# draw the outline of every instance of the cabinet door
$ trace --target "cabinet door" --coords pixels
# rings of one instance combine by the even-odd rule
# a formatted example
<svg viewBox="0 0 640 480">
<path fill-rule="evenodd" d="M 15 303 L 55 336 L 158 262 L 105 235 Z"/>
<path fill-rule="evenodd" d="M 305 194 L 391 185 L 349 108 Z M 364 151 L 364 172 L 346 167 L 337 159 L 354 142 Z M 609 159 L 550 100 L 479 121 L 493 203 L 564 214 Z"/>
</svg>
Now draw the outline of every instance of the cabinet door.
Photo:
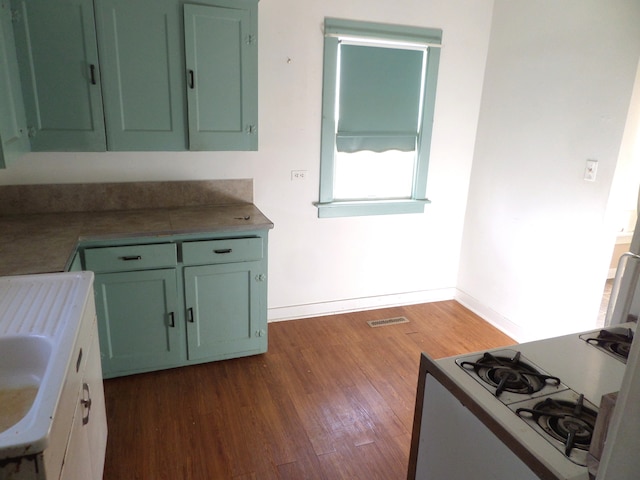
<svg viewBox="0 0 640 480">
<path fill-rule="evenodd" d="M 236 1 L 220 7 L 184 4 L 185 48 L 189 126 L 189 150 L 258 150 L 257 127 L 258 114 L 257 55 L 257 1 Z"/>
<path fill-rule="evenodd" d="M 186 112 L 182 55 L 181 18 L 180 4 L 175 0 L 102 0 L 96 3 L 96 11 L 102 71 L 108 150 L 187 150 Z"/>
<path fill-rule="evenodd" d="M 24 109 L 16 56 L 10 5 L 8 0 L 1 0 L 0 5 L 0 168 L 6 168 L 10 162 L 14 160 L 23 153 L 29 151 L 29 140 L 27 134 L 26 119 Z"/>
<path fill-rule="evenodd" d="M 177 278 L 175 269 L 160 269 L 154 270 L 119 273 L 95 274 L 95 290 L 103 374 L 105 378 L 131 373 L 173 366 L 179 363 L 184 356 L 184 336 L 179 326 L 179 313 L 177 309 Z"/>
<path fill-rule="evenodd" d="M 94 16 L 92 0 L 12 0 L 16 21 L 14 26 L 17 52 L 32 150 L 37 151 L 104 151 L 106 147 Z"/>
<path fill-rule="evenodd" d="M 262 262 L 242 262 L 242 263 L 184 267 L 184 271 L 188 350 L 188 360 L 218 359 L 263 352 L 267 350 L 266 299 L 266 279 L 262 271 Z"/>
<path fill-rule="evenodd" d="M 97 329 L 93 336 L 85 370 L 80 404 L 82 415 L 82 423 L 91 460 L 91 479 L 100 480 L 103 476 L 107 439 L 107 424 L 102 372 L 101 367 L 98 334 Z"/>
<path fill-rule="evenodd" d="M 106 413 L 97 332 L 94 332 L 92 341 L 89 349 L 81 390 L 78 397 L 70 435 L 59 480 L 102 480 L 106 447 L 107 433 Z"/>
<path fill-rule="evenodd" d="M 90 452 L 85 431 L 82 424 L 82 407 L 78 405 L 75 412 L 67 445 L 63 464 L 58 480 L 75 480 L 80 479 L 93 480 L 97 480 L 101 477 L 94 477 L 92 471 Z M 50 478 L 58 478 L 54 473 Z"/>
</svg>

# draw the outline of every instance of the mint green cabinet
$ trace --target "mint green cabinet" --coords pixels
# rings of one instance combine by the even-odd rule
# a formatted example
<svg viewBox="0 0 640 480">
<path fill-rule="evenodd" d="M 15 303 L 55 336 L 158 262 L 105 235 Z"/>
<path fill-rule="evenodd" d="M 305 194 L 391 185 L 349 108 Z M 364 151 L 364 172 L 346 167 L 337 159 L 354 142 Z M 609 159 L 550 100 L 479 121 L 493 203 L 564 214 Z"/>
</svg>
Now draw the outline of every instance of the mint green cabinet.
<svg viewBox="0 0 640 480">
<path fill-rule="evenodd" d="M 90 248 L 84 250 L 84 262 L 86 269 L 96 272 L 94 286 L 103 370 L 105 378 L 128 373 L 172 366 L 184 356 L 184 331 L 179 326 L 180 309 L 178 300 L 177 249 L 175 243 L 166 243 Z"/>
<path fill-rule="evenodd" d="M 103 373 L 105 378 L 121 375 L 126 373 L 173 367 L 184 357 L 184 333 L 179 324 L 180 309 L 178 303 L 177 270 L 171 269 L 148 270 L 100 274 L 96 273 L 94 286 L 98 321 Z"/>
<path fill-rule="evenodd" d="M 32 151 L 104 151 L 106 147 L 96 34 L 92 0 L 12 0 L 17 57 L 19 65 L 31 147 Z"/>
<path fill-rule="evenodd" d="M 258 92 L 257 0 L 203 0 L 197 4 L 186 4 L 182 0 L 3 0 L 7 5 L 3 18 L 3 37 L 7 37 L 5 23 L 10 26 L 12 16 L 15 45 L 4 42 L 0 46 L 17 55 L 22 94 L 5 87 L 6 79 L 0 79 L 0 105 L 6 104 L 7 91 L 18 100 L 16 106 L 26 111 L 26 127 L 16 127 L 15 115 L 0 114 L 0 138 L 5 151 L 116 151 L 257 150 Z M 20 142 L 16 143 L 13 137 L 22 132 Z M 3 56 L 0 62 L 6 63 L 9 56 Z"/>
<path fill-rule="evenodd" d="M 9 0 L 1 0 L 0 5 L 0 168 L 4 168 L 21 154 L 29 150 L 29 143 L 27 135 L 26 119 L 23 105 L 21 88 L 16 56 L 11 12 Z"/>
<path fill-rule="evenodd" d="M 181 8 L 176 0 L 99 0 L 95 2 L 103 87 L 108 150 L 187 150 L 186 132 L 185 79 L 183 72 L 181 17 Z"/>
<path fill-rule="evenodd" d="M 188 354 L 189 360 L 214 360 L 251 353 L 261 353 L 266 351 L 267 329 L 265 312 L 267 308 L 261 304 L 266 295 L 266 278 L 259 262 L 241 262 L 227 264 L 184 267 L 184 276 Z"/>
<path fill-rule="evenodd" d="M 257 97 L 257 1 L 231 1 L 221 6 L 184 5 L 185 56 L 188 81 L 189 146 L 190 150 L 258 150 L 257 124 L 258 120 Z"/>
<path fill-rule="evenodd" d="M 267 352 L 268 343 L 267 332 L 267 231 L 255 231 L 247 234 L 177 235 L 163 238 L 162 243 L 143 237 L 139 243 L 124 239 L 114 240 L 110 246 L 105 241 L 79 247 L 84 269 L 95 271 L 95 292 L 103 370 L 105 378 Z"/>
</svg>

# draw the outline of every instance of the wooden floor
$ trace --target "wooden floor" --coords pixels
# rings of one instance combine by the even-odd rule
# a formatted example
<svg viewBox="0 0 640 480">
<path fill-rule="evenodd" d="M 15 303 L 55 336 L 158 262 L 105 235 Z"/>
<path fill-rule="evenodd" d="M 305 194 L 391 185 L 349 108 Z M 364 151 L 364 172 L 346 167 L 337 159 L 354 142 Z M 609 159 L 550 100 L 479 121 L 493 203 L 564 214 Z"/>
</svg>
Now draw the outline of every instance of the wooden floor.
<svg viewBox="0 0 640 480">
<path fill-rule="evenodd" d="M 406 478 L 420 354 L 423 350 L 436 358 L 514 344 L 512 340 L 455 302 L 448 301 L 427 304 L 274 323 L 269 326 L 269 352 L 262 355 L 107 380 L 105 388 L 109 432 L 104 480 L 131 480 L 306 479 L 369 479 L 392 480 Z M 411 322 L 372 328 L 365 321 L 405 315 Z"/>
</svg>

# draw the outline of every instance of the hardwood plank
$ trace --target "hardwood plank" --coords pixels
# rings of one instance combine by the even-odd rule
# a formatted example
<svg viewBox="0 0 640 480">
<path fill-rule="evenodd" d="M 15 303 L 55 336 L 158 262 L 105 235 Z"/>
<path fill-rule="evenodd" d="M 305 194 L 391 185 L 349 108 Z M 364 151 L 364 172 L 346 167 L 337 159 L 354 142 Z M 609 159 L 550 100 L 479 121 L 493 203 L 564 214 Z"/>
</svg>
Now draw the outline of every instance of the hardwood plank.
<svg viewBox="0 0 640 480">
<path fill-rule="evenodd" d="M 269 352 L 261 355 L 106 380 L 105 391 L 109 432 L 104 480 L 161 480 L 276 479 L 293 480 L 380 479 L 389 480 L 406 478 L 420 356 L 423 350 L 435 358 L 515 344 L 514 341 L 454 301 L 449 301 L 273 323 L 269 324 Z M 411 322 L 372 328 L 365 322 L 405 315 Z"/>
</svg>

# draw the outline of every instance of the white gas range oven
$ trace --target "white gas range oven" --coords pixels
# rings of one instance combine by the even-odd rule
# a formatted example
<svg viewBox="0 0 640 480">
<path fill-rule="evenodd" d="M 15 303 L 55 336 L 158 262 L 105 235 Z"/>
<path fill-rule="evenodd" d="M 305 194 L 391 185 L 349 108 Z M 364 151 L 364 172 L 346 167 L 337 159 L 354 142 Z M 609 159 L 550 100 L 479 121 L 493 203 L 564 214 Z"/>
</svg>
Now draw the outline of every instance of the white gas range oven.
<svg viewBox="0 0 640 480">
<path fill-rule="evenodd" d="M 602 396 L 621 390 L 626 364 L 635 327 L 634 322 L 580 334 L 574 334 L 482 352 L 435 360 L 422 354 L 408 478 L 424 480 L 521 480 L 538 479 L 589 480 L 588 453 Z"/>
</svg>

